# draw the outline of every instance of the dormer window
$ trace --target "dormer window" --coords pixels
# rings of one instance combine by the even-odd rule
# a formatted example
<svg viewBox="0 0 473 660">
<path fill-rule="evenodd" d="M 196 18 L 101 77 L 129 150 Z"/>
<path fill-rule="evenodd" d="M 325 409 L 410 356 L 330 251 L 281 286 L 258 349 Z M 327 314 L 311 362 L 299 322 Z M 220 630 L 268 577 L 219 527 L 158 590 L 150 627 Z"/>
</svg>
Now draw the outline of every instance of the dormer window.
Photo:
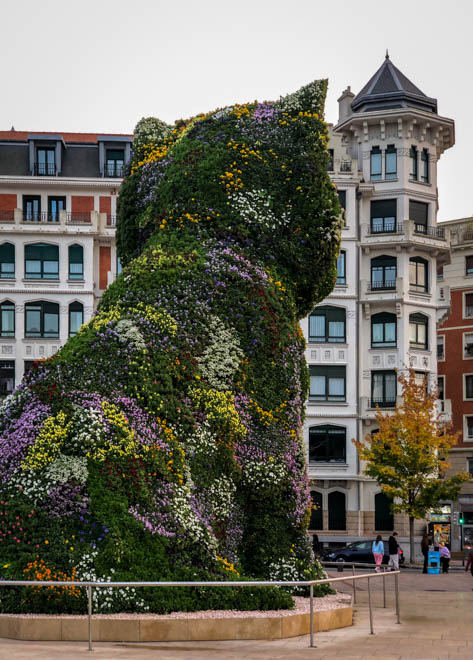
<svg viewBox="0 0 473 660">
<path fill-rule="evenodd" d="M 39 176 L 56 176 L 56 167 L 55 148 L 38 147 L 37 150 L 35 170 L 35 174 Z"/>
<path fill-rule="evenodd" d="M 382 153 L 378 146 L 374 146 L 371 151 L 370 158 L 370 176 L 371 180 L 381 180 L 382 176 Z"/>
<path fill-rule="evenodd" d="M 397 177 L 397 151 L 394 145 L 388 145 L 385 154 L 385 179 L 393 179 Z"/>
<path fill-rule="evenodd" d="M 122 177 L 123 173 L 125 158 L 125 154 L 123 149 L 107 149 L 106 152 L 105 177 Z"/>
</svg>

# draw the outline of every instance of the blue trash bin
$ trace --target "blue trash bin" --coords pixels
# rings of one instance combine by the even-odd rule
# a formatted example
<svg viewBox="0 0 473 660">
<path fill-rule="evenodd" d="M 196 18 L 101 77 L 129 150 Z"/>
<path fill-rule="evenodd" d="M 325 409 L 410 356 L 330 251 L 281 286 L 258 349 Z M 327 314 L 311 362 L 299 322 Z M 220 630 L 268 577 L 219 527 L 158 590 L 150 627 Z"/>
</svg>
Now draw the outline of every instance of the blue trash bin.
<svg viewBox="0 0 473 660">
<path fill-rule="evenodd" d="M 436 551 L 429 551 L 428 553 L 427 574 L 440 574 L 440 552 Z"/>
</svg>

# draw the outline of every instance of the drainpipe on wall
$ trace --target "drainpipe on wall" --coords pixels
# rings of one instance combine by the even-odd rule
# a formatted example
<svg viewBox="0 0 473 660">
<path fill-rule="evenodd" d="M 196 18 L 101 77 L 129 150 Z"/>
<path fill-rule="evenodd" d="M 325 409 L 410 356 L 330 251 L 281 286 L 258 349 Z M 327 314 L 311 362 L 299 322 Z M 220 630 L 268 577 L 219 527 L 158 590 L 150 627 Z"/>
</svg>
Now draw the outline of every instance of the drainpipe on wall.
<svg viewBox="0 0 473 660">
<path fill-rule="evenodd" d="M 355 320 L 356 326 L 356 341 L 355 362 L 356 384 L 356 431 L 358 440 L 361 430 L 360 407 L 360 393 L 359 380 L 360 376 L 359 372 L 360 358 L 359 352 L 360 352 L 359 340 L 360 332 L 360 290 L 361 286 L 360 281 L 361 276 L 360 269 L 361 260 L 360 255 L 361 248 L 359 244 L 360 238 L 360 199 L 361 195 L 357 189 L 356 194 L 356 221 L 357 261 L 356 265 L 357 273 L 356 296 L 356 316 Z M 362 520 L 361 522 L 362 513 L 361 509 L 362 503 L 362 490 L 359 478 L 357 482 L 358 508 L 358 536 L 361 537 Z M 359 477 L 360 469 L 360 462 L 357 450 L 357 474 Z"/>
</svg>

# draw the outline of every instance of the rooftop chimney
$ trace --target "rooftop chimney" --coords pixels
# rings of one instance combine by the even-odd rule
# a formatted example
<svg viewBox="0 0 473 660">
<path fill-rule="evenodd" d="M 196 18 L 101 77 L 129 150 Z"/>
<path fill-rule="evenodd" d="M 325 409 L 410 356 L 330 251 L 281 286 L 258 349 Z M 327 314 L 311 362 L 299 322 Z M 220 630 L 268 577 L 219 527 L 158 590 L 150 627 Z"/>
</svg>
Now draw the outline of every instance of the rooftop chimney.
<svg viewBox="0 0 473 660">
<path fill-rule="evenodd" d="M 351 107 L 351 103 L 355 97 L 355 94 L 351 91 L 351 87 L 349 85 L 342 93 L 338 100 L 339 106 L 339 122 L 344 120 L 352 114 Z"/>
</svg>

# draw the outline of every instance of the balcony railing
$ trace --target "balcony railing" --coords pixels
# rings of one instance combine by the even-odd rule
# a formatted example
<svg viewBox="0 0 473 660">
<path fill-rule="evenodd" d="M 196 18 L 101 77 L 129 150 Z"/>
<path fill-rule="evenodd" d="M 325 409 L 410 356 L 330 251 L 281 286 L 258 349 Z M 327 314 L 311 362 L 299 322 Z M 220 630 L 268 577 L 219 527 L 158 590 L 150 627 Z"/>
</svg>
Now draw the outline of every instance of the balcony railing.
<svg viewBox="0 0 473 660">
<path fill-rule="evenodd" d="M 434 227 L 421 224 L 414 223 L 414 233 L 419 234 L 427 235 L 432 237 L 441 239 L 445 239 L 445 229 L 440 227 Z"/>
<path fill-rule="evenodd" d="M 394 408 L 396 403 L 396 397 L 390 398 L 392 397 L 386 397 L 380 398 L 376 397 L 372 397 L 369 402 L 369 408 L 376 408 L 377 406 L 380 408 Z"/>
<path fill-rule="evenodd" d="M 117 217 L 116 215 L 107 215 L 107 226 L 109 226 L 116 227 Z"/>
<path fill-rule="evenodd" d="M 369 235 L 390 234 L 402 234 L 404 230 L 403 231 L 403 226 L 402 222 L 386 223 L 382 226 L 376 226 L 371 225 L 368 231 Z"/>
<path fill-rule="evenodd" d="M 85 223 L 90 224 L 91 222 L 91 212 L 67 212 L 67 224 L 83 224 Z"/>
<path fill-rule="evenodd" d="M 42 223 L 59 223 L 60 218 L 58 212 L 24 212 L 22 218 L 23 222 Z"/>
<path fill-rule="evenodd" d="M 37 176 L 56 176 L 56 165 L 47 163 L 36 163 L 34 166 L 34 174 Z"/>
<path fill-rule="evenodd" d="M 14 222 L 14 210 L 0 210 L 0 222 Z"/>
<path fill-rule="evenodd" d="M 351 161 L 341 161 L 340 164 L 340 172 L 351 172 L 352 170 L 352 165 Z"/>
<path fill-rule="evenodd" d="M 396 280 L 388 280 L 384 281 L 371 281 L 369 284 L 369 290 L 372 291 L 384 291 L 382 290 L 389 291 L 396 290 Z"/>
<path fill-rule="evenodd" d="M 124 165 L 122 164 L 115 163 L 113 164 L 109 164 L 105 166 L 104 175 L 107 177 L 113 178 L 118 177 L 123 177 L 124 173 Z"/>
</svg>

